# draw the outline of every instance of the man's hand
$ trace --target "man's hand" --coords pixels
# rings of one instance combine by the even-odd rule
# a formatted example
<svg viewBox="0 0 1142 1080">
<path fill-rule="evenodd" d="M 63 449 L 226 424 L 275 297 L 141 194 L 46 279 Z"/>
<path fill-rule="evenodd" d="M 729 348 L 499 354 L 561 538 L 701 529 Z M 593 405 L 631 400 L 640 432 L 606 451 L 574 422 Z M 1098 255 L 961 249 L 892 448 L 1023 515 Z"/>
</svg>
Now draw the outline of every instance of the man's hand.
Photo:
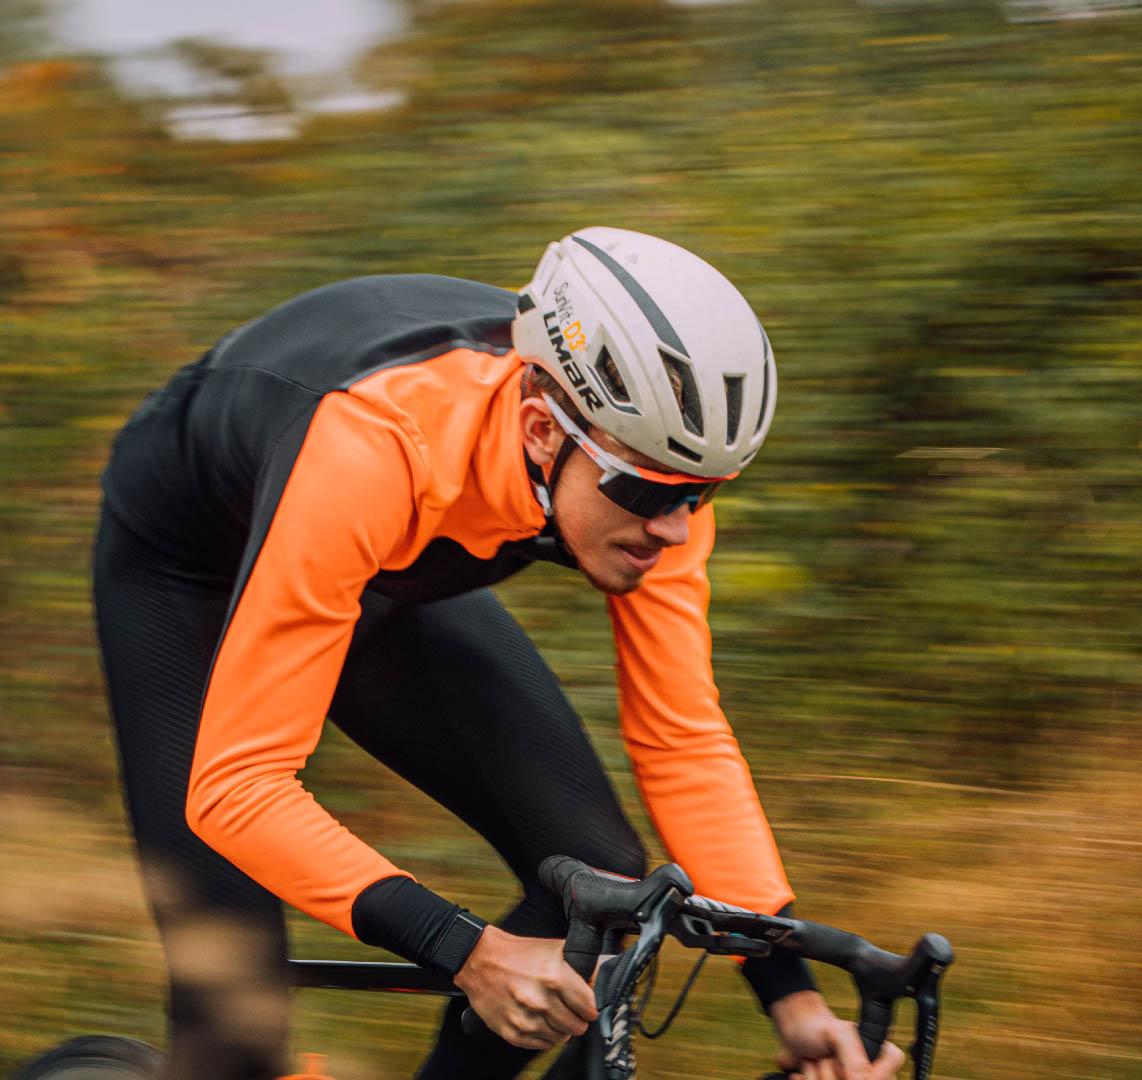
<svg viewBox="0 0 1142 1080">
<path fill-rule="evenodd" d="M 511 1044 L 525 1049 L 546 1050 L 586 1031 L 588 1022 L 597 1019 L 594 993 L 562 958 L 563 940 L 516 937 L 489 924 L 453 981 L 467 995 L 472 1007 L 490 1029 Z"/>
<path fill-rule="evenodd" d="M 886 1043 L 875 1063 L 869 1063 L 855 1024 L 840 1020 L 830 1010 L 821 995 L 815 991 L 799 991 L 779 1000 L 771 1006 L 770 1014 L 783 1046 L 777 1057 L 777 1065 L 798 1080 L 891 1080 L 904 1063 L 904 1053 L 892 1043 Z"/>
</svg>

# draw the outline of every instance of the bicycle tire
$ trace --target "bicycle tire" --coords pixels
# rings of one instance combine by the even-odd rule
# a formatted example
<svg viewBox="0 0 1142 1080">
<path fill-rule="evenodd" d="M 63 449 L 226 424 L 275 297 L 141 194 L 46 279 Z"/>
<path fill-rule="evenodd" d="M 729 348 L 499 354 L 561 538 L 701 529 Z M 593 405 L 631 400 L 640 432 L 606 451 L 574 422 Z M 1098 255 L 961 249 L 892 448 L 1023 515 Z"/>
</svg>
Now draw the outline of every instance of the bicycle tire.
<svg viewBox="0 0 1142 1080">
<path fill-rule="evenodd" d="M 81 1036 L 67 1041 L 26 1063 L 12 1076 L 11 1080 L 154 1080 L 159 1074 L 163 1059 L 160 1053 L 145 1043 L 117 1036 Z"/>
</svg>

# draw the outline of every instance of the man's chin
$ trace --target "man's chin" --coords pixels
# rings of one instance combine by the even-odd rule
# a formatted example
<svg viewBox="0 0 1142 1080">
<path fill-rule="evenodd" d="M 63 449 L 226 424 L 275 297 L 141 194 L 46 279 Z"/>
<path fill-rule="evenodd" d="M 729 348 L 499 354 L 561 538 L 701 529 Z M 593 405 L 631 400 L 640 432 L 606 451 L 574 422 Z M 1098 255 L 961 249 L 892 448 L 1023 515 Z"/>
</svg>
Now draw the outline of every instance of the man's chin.
<svg viewBox="0 0 1142 1080">
<path fill-rule="evenodd" d="M 608 566 L 601 571 L 591 565 L 591 558 L 585 562 L 564 537 L 564 542 L 577 561 L 577 568 L 595 589 L 609 596 L 621 596 L 636 590 L 640 585 L 644 575 L 633 568 L 620 568 Z"/>
<path fill-rule="evenodd" d="M 599 591 L 609 596 L 622 596 L 634 591 L 641 585 L 643 575 L 639 574 L 633 577 L 612 572 L 604 576 L 595 572 L 589 567 L 584 567 L 581 563 L 579 569 L 593 587 Z"/>
</svg>

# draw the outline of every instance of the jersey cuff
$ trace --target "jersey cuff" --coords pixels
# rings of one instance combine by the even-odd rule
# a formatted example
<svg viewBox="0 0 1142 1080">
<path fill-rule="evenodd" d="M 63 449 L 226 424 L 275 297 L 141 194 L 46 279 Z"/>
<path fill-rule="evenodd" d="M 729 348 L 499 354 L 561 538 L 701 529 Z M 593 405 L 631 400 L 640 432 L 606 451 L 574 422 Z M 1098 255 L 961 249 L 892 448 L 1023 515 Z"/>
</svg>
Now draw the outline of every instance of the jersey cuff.
<svg viewBox="0 0 1142 1080">
<path fill-rule="evenodd" d="M 474 946 L 479 933 L 472 936 L 470 927 L 478 925 L 481 932 L 484 922 L 406 876 L 392 876 L 377 881 L 362 891 L 353 904 L 351 917 L 353 930 L 358 939 L 367 944 L 383 948 L 413 962 L 450 975 L 458 971 Z M 461 913 L 466 921 L 465 925 L 456 926 Z M 451 971 L 448 966 L 459 958 L 459 964 Z"/>
<path fill-rule="evenodd" d="M 817 990 L 817 985 L 808 964 L 804 958 L 786 949 L 775 948 L 769 957 L 750 957 L 742 964 L 742 972 L 754 991 L 763 1009 L 768 1013 L 776 1002 L 793 993 L 806 990 Z M 792 905 L 788 904 L 776 914 L 791 918 Z"/>
</svg>

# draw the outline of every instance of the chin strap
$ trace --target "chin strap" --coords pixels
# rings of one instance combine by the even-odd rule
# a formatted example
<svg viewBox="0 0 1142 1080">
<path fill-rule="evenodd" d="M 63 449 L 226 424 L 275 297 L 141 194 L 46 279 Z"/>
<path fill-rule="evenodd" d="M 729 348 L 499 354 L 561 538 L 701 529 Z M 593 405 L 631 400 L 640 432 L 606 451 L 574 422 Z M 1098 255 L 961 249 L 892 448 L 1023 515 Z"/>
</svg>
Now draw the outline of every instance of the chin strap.
<svg viewBox="0 0 1142 1080">
<path fill-rule="evenodd" d="M 525 465 L 537 500 L 543 509 L 546 517 L 551 521 L 555 517 L 553 504 L 555 488 L 559 477 L 576 444 L 571 438 L 565 437 L 552 464 L 550 479 L 545 478 L 542 468 L 532 460 L 525 449 L 524 453 Z"/>
<path fill-rule="evenodd" d="M 555 558 L 551 560 L 570 567 L 577 567 L 577 560 L 564 541 L 555 520 L 553 503 L 555 486 L 566 462 L 575 446 L 573 439 L 565 438 L 557 453 L 552 465 L 550 479 L 545 478 L 542 468 L 532 460 L 524 448 L 525 467 L 532 484 L 534 495 L 544 511 L 547 522 L 542 532 L 534 541 L 536 545 L 552 547 Z"/>
<path fill-rule="evenodd" d="M 533 461 L 525 449 L 524 454 L 525 467 L 532 485 L 534 496 L 542 508 L 547 519 L 552 519 L 553 515 L 552 492 L 540 466 Z"/>
</svg>

